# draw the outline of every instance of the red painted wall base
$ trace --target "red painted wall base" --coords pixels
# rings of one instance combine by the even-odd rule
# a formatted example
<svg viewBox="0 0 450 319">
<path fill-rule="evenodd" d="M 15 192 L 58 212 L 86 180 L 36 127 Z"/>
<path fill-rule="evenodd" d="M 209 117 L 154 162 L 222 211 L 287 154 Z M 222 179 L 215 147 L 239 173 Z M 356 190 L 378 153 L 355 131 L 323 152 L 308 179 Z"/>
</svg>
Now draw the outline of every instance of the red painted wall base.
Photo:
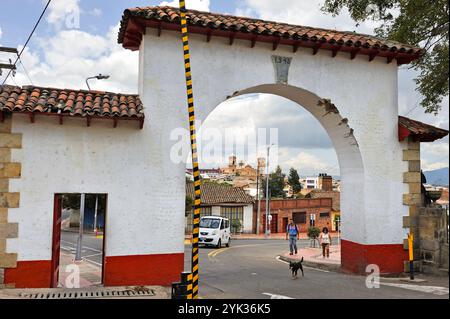
<svg viewBox="0 0 450 319">
<path fill-rule="evenodd" d="M 118 256 L 107 256 L 104 267 L 104 286 L 143 285 L 157 285 L 170 286 L 172 282 L 176 282 L 180 280 L 180 275 L 184 268 L 184 253 L 166 254 L 142 255 Z"/>
<path fill-rule="evenodd" d="M 42 261 L 17 261 L 17 268 L 6 268 L 4 274 L 4 284 L 15 284 L 16 288 L 51 288 L 51 261 L 44 260 Z"/>
<path fill-rule="evenodd" d="M 408 259 L 408 252 L 404 249 L 402 244 L 391 244 L 369 245 L 364 245 L 345 240 L 341 240 L 341 266 L 342 270 L 354 273 L 362 274 L 366 274 L 366 266 L 370 264 L 377 264 L 381 273 L 400 273 L 404 271 L 404 261 Z"/>
</svg>

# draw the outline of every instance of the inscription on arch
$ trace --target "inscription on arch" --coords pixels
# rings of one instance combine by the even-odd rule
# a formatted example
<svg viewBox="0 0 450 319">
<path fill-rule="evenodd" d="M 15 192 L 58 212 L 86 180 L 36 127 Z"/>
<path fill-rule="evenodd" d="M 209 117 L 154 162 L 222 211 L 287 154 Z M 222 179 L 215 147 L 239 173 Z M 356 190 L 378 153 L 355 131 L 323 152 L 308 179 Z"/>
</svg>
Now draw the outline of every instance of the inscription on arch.
<svg viewBox="0 0 450 319">
<path fill-rule="evenodd" d="M 288 75 L 290 66 L 292 61 L 292 57 L 288 57 L 273 55 L 272 58 L 275 70 L 275 82 L 278 83 L 287 84 L 288 82 Z"/>
</svg>

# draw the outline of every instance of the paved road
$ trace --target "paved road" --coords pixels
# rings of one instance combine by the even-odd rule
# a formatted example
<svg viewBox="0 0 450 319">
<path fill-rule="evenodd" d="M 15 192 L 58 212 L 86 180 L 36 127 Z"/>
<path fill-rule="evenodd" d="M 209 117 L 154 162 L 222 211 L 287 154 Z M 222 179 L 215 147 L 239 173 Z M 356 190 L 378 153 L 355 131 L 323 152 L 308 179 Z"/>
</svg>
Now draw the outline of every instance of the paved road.
<svg viewBox="0 0 450 319">
<path fill-rule="evenodd" d="M 83 234 L 82 247 L 82 252 L 81 256 L 86 260 L 96 265 L 101 266 L 102 262 L 102 252 L 103 238 L 96 238 L 94 234 L 87 234 Z M 61 236 L 61 249 L 66 252 L 69 252 L 75 255 L 77 245 L 78 233 L 74 232 L 66 231 L 62 231 Z"/>
<path fill-rule="evenodd" d="M 200 248 L 200 297 L 205 298 L 293 298 L 297 299 L 320 298 L 448 298 L 448 280 L 432 279 L 420 285 L 413 285 L 393 279 L 382 279 L 380 288 L 369 289 L 365 286 L 366 277 L 324 271 L 305 267 L 305 277 L 300 277 L 295 280 L 291 279 L 287 264 L 275 258 L 279 254 L 288 250 L 287 240 L 233 240 L 230 248 L 217 249 L 204 247 Z M 86 260 L 101 266 L 101 258 L 102 240 L 90 234 L 85 234 L 83 238 L 83 248 L 82 255 Z M 62 232 L 62 248 L 74 253 L 78 234 L 69 232 Z M 190 270 L 191 245 L 185 245 L 185 269 Z M 309 240 L 299 240 L 299 247 L 309 247 Z M 445 286 L 447 289 L 436 288 Z"/>
<path fill-rule="evenodd" d="M 286 263 L 276 259 L 275 257 L 288 249 L 286 240 L 234 240 L 230 249 L 200 248 L 200 297 L 205 298 L 293 298 L 297 299 L 318 298 L 423 298 L 448 298 L 448 279 L 446 289 L 435 288 L 445 280 L 438 280 L 438 283 L 424 283 L 419 288 L 415 285 L 409 285 L 396 279 L 382 280 L 379 288 L 370 289 L 365 286 L 366 277 L 325 271 L 312 268 L 305 268 L 305 276 L 295 280 L 291 279 L 290 272 Z M 190 270 L 190 246 L 186 244 L 185 269 Z M 299 241 L 302 247 L 309 245 L 309 241 Z M 420 291 L 410 290 L 419 289 Z"/>
</svg>

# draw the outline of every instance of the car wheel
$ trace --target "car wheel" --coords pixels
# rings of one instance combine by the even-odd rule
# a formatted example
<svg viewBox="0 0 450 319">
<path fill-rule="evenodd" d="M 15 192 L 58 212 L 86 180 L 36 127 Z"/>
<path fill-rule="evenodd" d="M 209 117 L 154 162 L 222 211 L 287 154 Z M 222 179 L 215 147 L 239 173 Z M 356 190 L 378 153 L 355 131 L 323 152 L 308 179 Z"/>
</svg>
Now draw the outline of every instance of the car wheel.
<svg viewBox="0 0 450 319">
<path fill-rule="evenodd" d="M 221 239 L 219 239 L 216 247 L 219 248 L 221 248 L 222 244 L 221 243 Z"/>
<path fill-rule="evenodd" d="M 230 247 L 231 239 L 232 238 L 229 238 L 227 243 L 226 246 L 226 247 Z"/>
</svg>

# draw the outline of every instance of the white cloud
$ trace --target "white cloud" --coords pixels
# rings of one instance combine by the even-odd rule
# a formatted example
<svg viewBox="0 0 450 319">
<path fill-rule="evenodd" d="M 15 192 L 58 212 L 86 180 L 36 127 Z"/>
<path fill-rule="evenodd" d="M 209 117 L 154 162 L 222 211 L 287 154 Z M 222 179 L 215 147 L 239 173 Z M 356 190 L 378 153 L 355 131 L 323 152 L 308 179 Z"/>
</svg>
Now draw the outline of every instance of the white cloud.
<svg viewBox="0 0 450 319">
<path fill-rule="evenodd" d="M 279 162 L 284 172 L 286 172 L 292 167 L 298 170 L 299 174 L 303 176 L 306 175 L 316 175 L 323 172 L 334 175 L 339 175 L 339 168 L 337 164 L 336 156 L 332 157 L 323 156 L 323 154 L 317 154 L 299 149 L 293 148 L 280 148 L 278 154 Z"/>
<path fill-rule="evenodd" d="M 95 8 L 88 13 L 91 14 L 93 16 L 98 17 L 102 15 L 102 10 L 98 8 Z"/>
<path fill-rule="evenodd" d="M 433 142 L 421 143 L 421 166 L 422 170 L 427 171 L 441 168 L 449 166 L 449 140 L 448 136 L 443 139 Z"/>
<path fill-rule="evenodd" d="M 245 0 L 241 2 L 236 11 L 236 15 L 247 16 L 257 16 L 263 19 L 302 25 L 326 28 L 352 31 L 356 31 L 364 33 L 371 33 L 376 24 L 371 21 L 361 23 L 359 27 L 355 27 L 356 24 L 345 10 L 338 16 L 334 17 L 325 14 L 320 10 L 324 0 L 310 0 L 306 1 L 290 0 Z"/>
<path fill-rule="evenodd" d="M 80 0 L 53 0 L 48 8 L 49 12 L 46 19 L 49 24 L 53 26 L 56 30 L 60 30 L 64 27 L 71 29 L 75 28 L 75 30 L 79 28 L 81 9 L 80 8 Z"/>
<path fill-rule="evenodd" d="M 44 53 L 41 57 L 36 51 L 30 51 L 28 47 L 24 52 L 22 59 L 32 80 L 35 85 L 56 87 L 75 88 L 85 88 L 85 79 L 98 73 L 107 74 L 111 76 L 108 80 L 97 81 L 93 80 L 90 84 L 92 89 L 131 93 L 137 93 L 138 69 L 138 53 L 123 49 L 117 42 L 118 24 L 103 36 L 93 35 L 83 31 L 75 30 L 63 30 L 55 33 L 53 37 L 36 39 Z M 19 66 L 16 77 L 8 80 L 8 84 L 14 84 L 23 85 L 30 84 L 28 79 Z"/>
<path fill-rule="evenodd" d="M 448 140 L 447 142 L 435 143 L 437 142 L 431 143 L 422 143 L 421 147 L 421 151 L 428 154 L 443 157 L 448 156 L 449 152 L 449 147 Z"/>
<path fill-rule="evenodd" d="M 189 9 L 193 9 L 203 11 L 209 11 L 210 5 L 210 0 L 190 0 L 186 2 L 186 7 Z M 162 6 L 168 5 L 167 6 L 179 7 L 179 0 L 174 0 L 172 1 L 164 1 L 159 4 Z"/>
<path fill-rule="evenodd" d="M 421 165 L 421 169 L 424 171 L 429 171 L 438 169 L 448 167 L 448 162 L 434 162 L 430 163 L 430 162 L 426 160 L 422 160 Z"/>
</svg>

